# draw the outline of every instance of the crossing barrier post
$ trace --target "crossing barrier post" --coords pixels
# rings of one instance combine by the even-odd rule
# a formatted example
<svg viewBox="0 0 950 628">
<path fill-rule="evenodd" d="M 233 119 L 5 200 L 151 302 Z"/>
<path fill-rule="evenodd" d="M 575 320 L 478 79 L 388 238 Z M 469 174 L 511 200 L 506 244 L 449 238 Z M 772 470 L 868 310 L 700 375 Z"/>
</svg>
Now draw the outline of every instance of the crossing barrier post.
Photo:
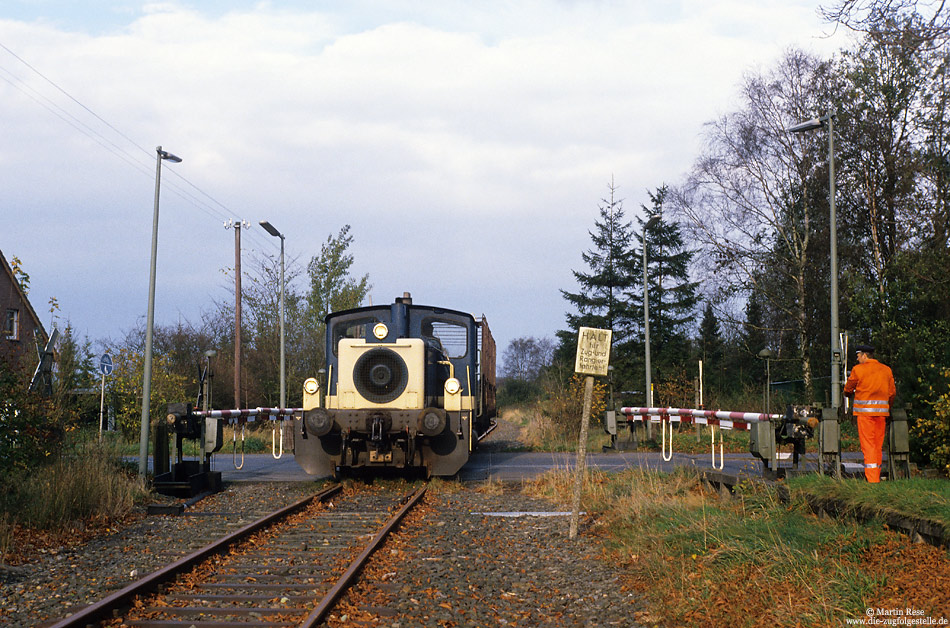
<svg viewBox="0 0 950 628">
<path fill-rule="evenodd" d="M 842 476 L 840 437 L 840 425 L 837 412 L 831 407 L 821 409 L 821 419 L 819 427 L 819 473 L 824 476 L 825 470 L 825 464 L 829 465 L 828 472 L 840 480 Z"/>
<path fill-rule="evenodd" d="M 900 478 L 906 479 L 910 478 L 909 441 L 907 414 L 906 409 L 895 409 L 891 410 L 890 418 L 887 423 L 887 436 L 885 440 L 887 451 L 888 478 L 892 480 Z"/>
</svg>

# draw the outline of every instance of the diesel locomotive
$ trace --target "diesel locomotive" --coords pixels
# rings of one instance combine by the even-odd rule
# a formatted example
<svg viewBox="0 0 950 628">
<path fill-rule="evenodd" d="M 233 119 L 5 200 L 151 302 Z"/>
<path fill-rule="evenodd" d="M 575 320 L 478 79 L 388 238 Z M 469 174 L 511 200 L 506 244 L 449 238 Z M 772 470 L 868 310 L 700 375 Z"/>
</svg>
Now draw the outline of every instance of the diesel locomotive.
<svg viewBox="0 0 950 628">
<path fill-rule="evenodd" d="M 450 309 L 413 304 L 408 292 L 389 305 L 364 307 L 332 313 L 326 317 L 326 361 L 323 386 L 317 378 L 308 378 L 303 385 L 303 415 L 294 419 L 294 456 L 303 469 L 316 476 L 339 475 L 349 471 L 388 468 L 421 471 L 425 476 L 451 476 L 458 472 L 475 448 L 480 437 L 489 431 L 495 414 L 495 345 L 485 318 Z"/>
</svg>

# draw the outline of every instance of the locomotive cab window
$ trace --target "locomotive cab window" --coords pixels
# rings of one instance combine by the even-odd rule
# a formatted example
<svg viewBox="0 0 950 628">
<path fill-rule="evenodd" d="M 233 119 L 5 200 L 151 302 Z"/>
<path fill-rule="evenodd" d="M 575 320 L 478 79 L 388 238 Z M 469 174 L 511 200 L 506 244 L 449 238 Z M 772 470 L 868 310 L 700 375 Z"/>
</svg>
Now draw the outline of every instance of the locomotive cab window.
<svg viewBox="0 0 950 628">
<path fill-rule="evenodd" d="M 440 343 L 447 356 L 452 359 L 466 357 L 468 349 L 468 330 L 466 326 L 454 321 L 443 320 L 436 317 L 428 317 L 423 319 L 421 326 L 422 335 L 436 340 Z"/>
<path fill-rule="evenodd" d="M 363 317 L 363 318 L 341 321 L 337 322 L 333 328 L 333 339 L 332 348 L 334 355 L 338 355 L 339 341 L 342 339 L 364 339 L 371 338 L 373 327 L 380 321 L 375 317 Z"/>
</svg>

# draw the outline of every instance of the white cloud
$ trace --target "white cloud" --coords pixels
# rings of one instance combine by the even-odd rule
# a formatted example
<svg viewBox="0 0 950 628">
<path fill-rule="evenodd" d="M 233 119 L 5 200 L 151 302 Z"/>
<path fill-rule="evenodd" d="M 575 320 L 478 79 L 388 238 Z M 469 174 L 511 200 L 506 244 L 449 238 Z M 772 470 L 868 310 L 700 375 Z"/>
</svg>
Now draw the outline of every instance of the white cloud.
<svg viewBox="0 0 950 628">
<path fill-rule="evenodd" d="M 94 338 L 118 333 L 144 314 L 154 174 L 154 146 L 160 144 L 185 160 L 166 167 L 162 189 L 158 321 L 170 322 L 222 293 L 218 269 L 233 262 L 233 236 L 221 228 L 221 217 L 270 220 L 288 234 L 288 248 L 306 261 L 341 224 L 352 223 L 358 272 L 370 274 L 377 304 L 410 289 L 421 300 L 486 313 L 500 342 L 522 335 L 554 335 L 567 308 L 557 289 L 573 289 L 570 269 L 579 267 L 606 183 L 614 176 L 631 218 L 646 199 L 646 190 L 678 179 L 695 158 L 701 124 L 728 109 L 743 71 L 773 62 L 789 44 L 830 51 L 833 42 L 814 38 L 822 29 L 811 6 L 773 0 L 642 2 L 421 3 L 356 1 L 336 10 L 313 10 L 308 3 L 222 3 L 191 10 L 176 3 L 148 4 L 115 3 L 99 13 L 22 16 L 0 10 L 0 41 L 133 141 L 116 134 L 0 48 L 0 112 L 6 140 L 0 147 L 1 250 L 21 257 L 34 280 L 35 299 L 58 296 L 65 315 Z M 271 250 L 275 241 L 250 229 L 245 246 Z M 221 207 L 176 178 L 176 172 L 226 206 Z M 36 89 L 41 105 L 20 90 Z M 91 129 L 109 138 L 94 142 Z"/>
</svg>

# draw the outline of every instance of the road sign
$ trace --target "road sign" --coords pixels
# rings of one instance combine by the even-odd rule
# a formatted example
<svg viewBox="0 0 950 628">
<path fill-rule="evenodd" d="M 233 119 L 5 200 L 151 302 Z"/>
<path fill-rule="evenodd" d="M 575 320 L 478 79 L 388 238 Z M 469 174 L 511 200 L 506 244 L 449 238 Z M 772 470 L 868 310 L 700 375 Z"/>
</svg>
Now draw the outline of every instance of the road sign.
<svg viewBox="0 0 950 628">
<path fill-rule="evenodd" d="M 103 354 L 100 359 L 99 366 L 99 370 L 102 375 L 106 376 L 111 374 L 113 370 L 113 362 L 111 356 L 108 354 Z"/>
<path fill-rule="evenodd" d="M 612 331 L 593 328 L 579 327 L 575 368 L 575 373 L 607 376 L 612 334 Z"/>
<path fill-rule="evenodd" d="M 572 513 L 569 530 L 569 538 L 574 539 L 577 535 L 583 479 L 586 475 L 586 444 L 593 393 L 593 375 L 607 375 L 613 331 L 593 328 L 579 327 L 575 368 L 575 373 L 586 374 L 583 408 L 575 472 L 575 483 L 572 499 Z"/>
</svg>

